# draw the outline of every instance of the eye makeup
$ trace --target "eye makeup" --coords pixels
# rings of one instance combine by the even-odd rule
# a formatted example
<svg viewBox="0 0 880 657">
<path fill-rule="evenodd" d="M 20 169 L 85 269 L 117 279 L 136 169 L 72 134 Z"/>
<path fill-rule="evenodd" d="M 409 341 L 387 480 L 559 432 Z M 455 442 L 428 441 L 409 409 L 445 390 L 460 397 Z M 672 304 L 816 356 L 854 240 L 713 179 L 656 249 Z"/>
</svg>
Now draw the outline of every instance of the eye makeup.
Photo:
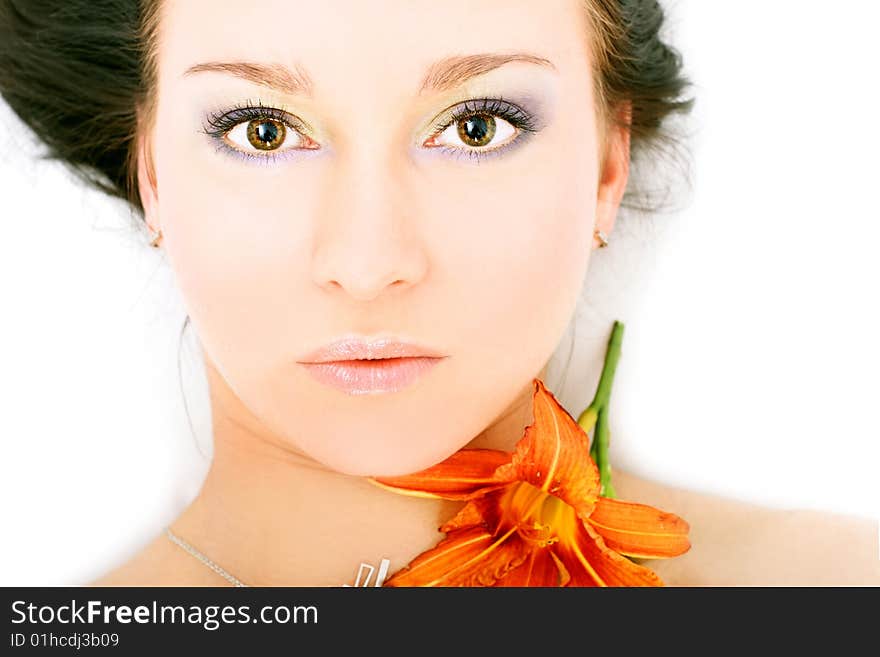
<svg viewBox="0 0 880 657">
<path fill-rule="evenodd" d="M 515 129 L 515 136 L 501 146 L 473 147 L 463 143 L 460 147 L 444 144 L 425 146 L 425 150 L 439 152 L 457 158 L 466 158 L 473 161 L 500 156 L 520 146 L 543 128 L 543 121 L 537 113 L 528 111 L 520 104 L 498 97 L 489 96 L 465 100 L 446 109 L 430 124 L 428 141 L 441 135 L 448 127 L 478 116 L 489 116 L 506 121 Z M 210 111 L 205 115 L 202 130 L 211 140 L 217 151 L 250 163 L 269 164 L 321 150 L 319 146 L 282 148 L 247 151 L 230 144 L 227 135 L 240 124 L 261 120 L 279 122 L 308 143 L 316 144 L 305 135 L 311 131 L 310 126 L 284 109 L 249 100 L 228 110 Z"/>
<path fill-rule="evenodd" d="M 475 98 L 456 104 L 445 110 L 433 125 L 430 131 L 433 138 L 441 134 L 450 126 L 480 115 L 487 115 L 503 119 L 516 130 L 516 136 L 502 146 L 470 147 L 466 145 L 452 146 L 445 144 L 429 147 L 457 158 L 467 158 L 474 161 L 500 156 L 523 144 L 531 134 L 536 133 L 541 129 L 541 122 L 535 113 L 528 111 L 518 104 L 507 100 L 500 96 Z"/>
<path fill-rule="evenodd" d="M 251 163 L 262 164 L 270 164 L 316 150 L 315 148 L 289 148 L 248 152 L 232 145 L 225 138 L 232 130 L 243 123 L 262 120 L 279 122 L 305 139 L 305 133 L 310 131 L 310 126 L 284 109 L 265 105 L 260 101 L 248 100 L 226 111 L 210 111 L 205 115 L 202 130 L 211 140 L 215 147 L 215 152 L 222 153 Z"/>
</svg>

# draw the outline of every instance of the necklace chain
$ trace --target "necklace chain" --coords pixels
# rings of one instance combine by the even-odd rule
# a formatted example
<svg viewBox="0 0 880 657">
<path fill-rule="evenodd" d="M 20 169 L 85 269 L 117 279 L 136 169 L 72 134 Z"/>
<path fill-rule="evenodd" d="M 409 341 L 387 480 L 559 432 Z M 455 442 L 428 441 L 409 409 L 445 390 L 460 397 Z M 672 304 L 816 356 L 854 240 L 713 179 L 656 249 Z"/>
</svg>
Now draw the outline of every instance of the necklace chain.
<svg viewBox="0 0 880 657">
<path fill-rule="evenodd" d="M 171 541 L 216 573 L 237 587 L 247 587 L 249 586 L 238 579 L 193 546 L 172 532 L 170 527 L 165 527 L 165 534 Z M 362 562 L 359 567 L 354 587 L 370 587 L 370 579 L 375 569 L 372 565 Z M 380 587 L 386 577 L 390 563 L 387 558 L 382 558 L 373 587 Z M 364 578 L 361 584 L 362 577 Z"/>
<path fill-rule="evenodd" d="M 178 536 L 172 532 L 170 528 L 166 528 L 165 533 L 169 539 L 212 570 L 237 587 L 246 587 L 248 586 L 232 575 L 201 552 Z"/>
</svg>

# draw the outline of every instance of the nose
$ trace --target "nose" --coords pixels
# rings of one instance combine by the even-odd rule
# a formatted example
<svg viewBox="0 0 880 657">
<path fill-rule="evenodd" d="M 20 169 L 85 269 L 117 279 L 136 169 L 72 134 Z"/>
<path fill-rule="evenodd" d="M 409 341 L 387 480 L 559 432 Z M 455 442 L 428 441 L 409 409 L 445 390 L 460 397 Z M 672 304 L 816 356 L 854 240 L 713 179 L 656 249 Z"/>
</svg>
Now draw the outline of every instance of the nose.
<svg viewBox="0 0 880 657">
<path fill-rule="evenodd" d="M 336 159 L 328 175 L 317 219 L 312 268 L 315 283 L 328 290 L 343 290 L 354 299 L 365 301 L 374 300 L 387 289 L 401 290 L 414 285 L 422 278 L 427 267 L 426 252 L 420 240 L 412 199 L 405 183 L 404 163 L 370 156 L 376 149 L 362 148 L 357 152 Z"/>
</svg>

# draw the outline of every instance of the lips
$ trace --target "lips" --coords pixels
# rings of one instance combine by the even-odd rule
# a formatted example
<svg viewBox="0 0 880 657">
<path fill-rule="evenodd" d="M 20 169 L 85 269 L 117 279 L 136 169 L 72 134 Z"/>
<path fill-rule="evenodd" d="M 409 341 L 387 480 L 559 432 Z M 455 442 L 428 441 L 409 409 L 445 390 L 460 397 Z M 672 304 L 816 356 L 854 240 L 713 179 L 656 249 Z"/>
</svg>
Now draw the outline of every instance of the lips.
<svg viewBox="0 0 880 657">
<path fill-rule="evenodd" d="M 384 338 L 369 341 L 359 338 L 344 338 L 315 350 L 299 361 L 317 381 L 352 395 L 397 392 L 413 384 L 447 356 L 439 351 L 413 343 Z"/>
<path fill-rule="evenodd" d="M 297 362 L 304 363 L 325 363 L 335 361 L 369 360 L 412 357 L 443 358 L 444 354 L 434 349 L 419 344 L 388 338 L 380 338 L 371 340 L 355 337 L 347 337 L 316 349 Z"/>
</svg>

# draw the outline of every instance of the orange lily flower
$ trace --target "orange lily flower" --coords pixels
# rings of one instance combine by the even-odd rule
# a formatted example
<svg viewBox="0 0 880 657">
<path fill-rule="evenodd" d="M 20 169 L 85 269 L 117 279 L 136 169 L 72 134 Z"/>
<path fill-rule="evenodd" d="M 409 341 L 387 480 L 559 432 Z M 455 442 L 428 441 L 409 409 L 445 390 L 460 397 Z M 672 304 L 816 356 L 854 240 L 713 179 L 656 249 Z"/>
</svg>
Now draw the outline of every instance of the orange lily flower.
<svg viewBox="0 0 880 657">
<path fill-rule="evenodd" d="M 488 449 L 462 449 L 439 464 L 410 475 L 371 478 L 371 482 L 399 493 L 468 501 L 454 517 L 439 528 L 448 535 L 385 581 L 384 586 L 662 586 L 663 582 L 653 571 L 626 558 L 666 558 L 681 555 L 691 547 L 687 536 L 690 526 L 679 516 L 645 505 L 621 501 L 600 495 L 600 478 L 597 466 L 589 456 L 589 436 L 536 377 L 533 399 L 534 419 L 511 453 Z"/>
</svg>

